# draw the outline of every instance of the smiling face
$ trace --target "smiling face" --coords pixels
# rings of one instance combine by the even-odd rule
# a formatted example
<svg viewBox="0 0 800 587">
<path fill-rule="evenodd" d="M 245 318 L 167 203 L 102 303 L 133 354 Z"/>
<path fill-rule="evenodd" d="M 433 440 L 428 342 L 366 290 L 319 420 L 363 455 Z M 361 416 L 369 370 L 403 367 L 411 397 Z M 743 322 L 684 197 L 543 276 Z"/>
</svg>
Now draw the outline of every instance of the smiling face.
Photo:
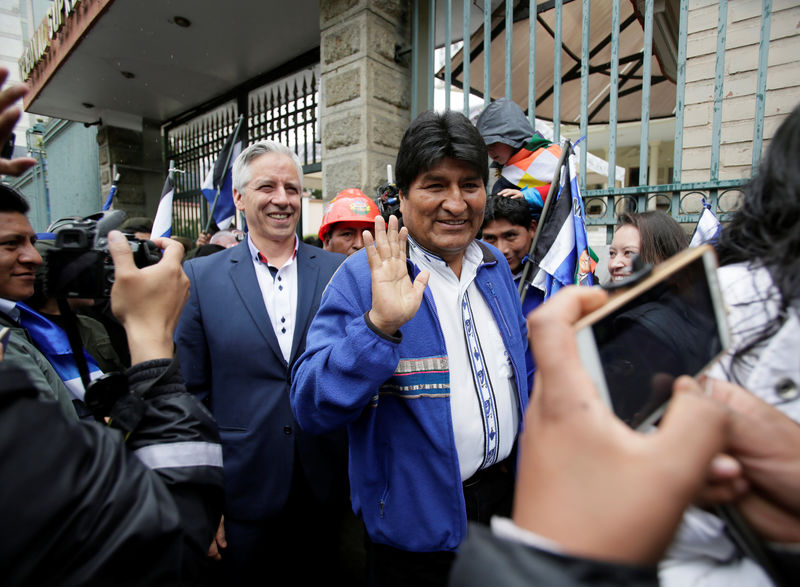
<svg viewBox="0 0 800 587">
<path fill-rule="evenodd" d="M 482 240 L 498 248 L 503 254 L 508 262 L 512 273 L 516 273 L 520 268 L 522 261 L 528 253 L 535 231 L 534 227 L 528 228 L 515 224 L 504 218 L 497 218 L 494 220 L 487 222 L 482 231 Z"/>
<path fill-rule="evenodd" d="M 609 250 L 608 270 L 612 280 L 617 281 L 629 275 L 632 271 L 633 256 L 640 254 L 641 240 L 639 231 L 634 225 L 626 224 L 618 228 L 615 233 L 611 244 Z"/>
<path fill-rule="evenodd" d="M 254 158 L 248 165 L 249 180 L 242 191 L 233 190 L 234 202 L 238 210 L 244 211 L 252 240 L 260 250 L 270 245 L 293 244 L 301 207 L 301 183 L 295 164 L 289 156 L 274 152 L 270 152 Z"/>
<path fill-rule="evenodd" d="M 17 301 L 26 299 L 34 294 L 35 271 L 37 266 L 42 263 L 42 259 L 33 245 L 35 241 L 35 233 L 25 215 L 18 212 L 1 212 L 0 217 L 0 297 L 8 300 Z"/>
<path fill-rule="evenodd" d="M 410 186 L 407 194 L 401 194 L 400 206 L 403 222 L 412 237 L 424 248 L 440 256 L 459 276 L 462 256 L 467 247 L 475 237 L 482 223 L 486 199 L 485 187 L 480 173 L 465 161 L 445 157 L 436 165 L 417 176 Z"/>
</svg>

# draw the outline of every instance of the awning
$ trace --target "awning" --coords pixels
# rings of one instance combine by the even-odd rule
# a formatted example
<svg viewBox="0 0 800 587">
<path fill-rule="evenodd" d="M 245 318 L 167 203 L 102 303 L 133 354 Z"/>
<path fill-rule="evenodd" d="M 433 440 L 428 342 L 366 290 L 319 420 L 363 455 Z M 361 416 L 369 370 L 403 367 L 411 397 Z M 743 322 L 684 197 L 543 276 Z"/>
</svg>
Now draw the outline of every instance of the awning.
<svg viewBox="0 0 800 587">
<path fill-rule="evenodd" d="M 641 119 L 643 53 L 643 18 L 635 4 L 644 0 L 630 0 L 620 2 L 619 71 L 617 116 L 620 123 Z M 654 15 L 653 56 L 651 66 L 651 87 L 649 115 L 651 119 L 674 116 L 675 85 L 678 27 L 677 0 L 665 0 Z M 588 124 L 609 122 L 609 110 L 611 59 L 612 3 L 608 0 L 593 0 L 590 5 L 590 59 Z M 560 119 L 562 123 L 576 124 L 580 123 L 582 28 L 582 2 L 566 0 L 562 8 L 562 31 Z M 555 10 L 549 1 L 542 4 L 537 18 L 535 75 L 536 117 L 552 121 L 553 114 Z M 528 2 L 519 2 L 515 5 L 512 32 L 512 99 L 527 110 L 530 44 Z M 506 35 L 505 28 L 505 5 L 501 3 L 493 12 L 491 23 L 491 99 L 505 96 Z M 474 94 L 483 95 L 484 67 L 484 35 L 482 25 L 473 18 L 470 46 L 470 85 Z M 451 79 L 454 86 L 463 87 L 463 51 L 458 51 L 452 59 Z M 437 72 L 438 79 L 444 79 L 445 73 L 443 68 Z"/>
</svg>

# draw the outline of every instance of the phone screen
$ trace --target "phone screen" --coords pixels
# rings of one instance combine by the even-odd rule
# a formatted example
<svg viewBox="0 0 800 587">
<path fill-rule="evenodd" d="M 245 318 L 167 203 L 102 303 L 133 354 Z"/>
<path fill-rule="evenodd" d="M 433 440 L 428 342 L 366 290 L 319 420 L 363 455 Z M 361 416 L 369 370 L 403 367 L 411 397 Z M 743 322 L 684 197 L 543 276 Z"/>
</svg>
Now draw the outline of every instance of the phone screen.
<svg viewBox="0 0 800 587">
<path fill-rule="evenodd" d="M 626 303 L 612 313 L 593 324 L 592 328 L 612 407 L 617 416 L 634 428 L 641 426 L 657 412 L 670 397 L 674 379 L 681 375 L 697 375 L 723 351 L 723 341 L 703 258 L 698 258 Z"/>
</svg>

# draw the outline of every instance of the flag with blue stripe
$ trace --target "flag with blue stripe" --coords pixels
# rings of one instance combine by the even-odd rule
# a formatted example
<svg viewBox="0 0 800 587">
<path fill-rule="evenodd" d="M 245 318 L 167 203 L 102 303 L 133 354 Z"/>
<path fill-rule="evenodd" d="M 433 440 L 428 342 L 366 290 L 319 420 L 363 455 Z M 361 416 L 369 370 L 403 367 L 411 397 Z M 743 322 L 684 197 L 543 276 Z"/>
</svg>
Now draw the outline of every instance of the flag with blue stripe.
<svg viewBox="0 0 800 587">
<path fill-rule="evenodd" d="M 533 280 L 533 286 L 545 291 L 545 300 L 563 287 L 572 284 L 593 285 L 594 278 L 591 272 L 581 273 L 579 261 L 582 255 L 588 257 L 588 264 L 597 259 L 588 244 L 584 215 L 584 208 L 577 181 L 576 166 L 576 157 L 571 145 L 566 145 L 569 152 L 568 157 L 561 169 L 557 198 L 542 221 L 541 232 L 534 251 L 533 262 L 540 268 Z"/>
<path fill-rule="evenodd" d="M 713 243 L 718 237 L 722 227 L 716 215 L 712 212 L 710 204 L 703 198 L 702 202 L 703 206 L 703 211 L 696 226 L 690 245 L 692 247 L 707 243 Z"/>
<path fill-rule="evenodd" d="M 17 306 L 20 311 L 20 323 L 27 331 L 37 347 L 47 359 L 69 390 L 74 399 L 84 400 L 85 390 L 78 366 L 75 361 L 66 331 L 62 328 L 23 303 L 18 302 Z M 103 374 L 95 359 L 83 348 L 90 380 L 94 380 Z"/>
<path fill-rule="evenodd" d="M 236 139 L 237 132 L 235 130 L 227 139 L 213 166 L 209 170 L 201 188 L 203 195 L 212 207 L 219 189 L 219 197 L 213 212 L 213 219 L 219 229 L 224 230 L 229 227 L 234 218 L 235 212 L 235 206 L 233 200 L 232 177 L 232 165 L 242 149 L 242 141 Z"/>
<path fill-rule="evenodd" d="M 117 181 L 119 181 L 119 175 L 118 173 L 114 175 L 114 181 L 111 182 L 111 188 L 108 192 L 108 197 L 106 198 L 106 202 L 103 206 L 103 210 L 109 210 L 114 202 L 114 196 L 117 195 Z"/>
<path fill-rule="evenodd" d="M 169 172 L 163 188 L 151 232 L 151 237 L 171 237 L 172 212 L 172 208 L 174 192 L 174 184 L 170 173 Z"/>
</svg>

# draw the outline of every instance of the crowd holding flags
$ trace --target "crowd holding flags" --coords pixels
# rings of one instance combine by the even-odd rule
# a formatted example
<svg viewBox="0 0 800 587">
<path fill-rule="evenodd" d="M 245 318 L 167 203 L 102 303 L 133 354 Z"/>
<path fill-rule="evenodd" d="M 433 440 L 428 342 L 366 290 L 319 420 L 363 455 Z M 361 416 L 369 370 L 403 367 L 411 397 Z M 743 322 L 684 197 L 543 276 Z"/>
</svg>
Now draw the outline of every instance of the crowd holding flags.
<svg viewBox="0 0 800 587">
<path fill-rule="evenodd" d="M 172 228 L 172 210 L 173 198 L 175 190 L 173 178 L 174 168 L 174 163 L 170 161 L 170 168 L 162 190 L 161 196 L 154 220 L 151 232 L 152 237 L 170 237 Z"/>
<path fill-rule="evenodd" d="M 576 168 L 576 157 L 570 141 L 566 140 L 562 146 L 562 153 L 550 192 L 546 198 L 538 226 L 531 247 L 530 260 L 524 271 L 522 282 L 528 282 L 545 292 L 545 300 L 565 286 L 573 284 L 594 285 L 594 271 L 598 258 L 588 244 L 583 203 L 578 186 Z M 524 283 L 520 287 L 523 292 Z"/>
<path fill-rule="evenodd" d="M 209 170 L 201 189 L 204 196 L 211 206 L 211 211 L 208 225 L 205 232 L 209 233 L 212 219 L 220 230 L 226 230 L 234 219 L 235 211 L 232 190 L 232 164 L 242 149 L 243 142 L 239 135 L 244 119 L 243 114 L 239 119 L 234 131 L 227 139 L 213 166 Z"/>
</svg>

